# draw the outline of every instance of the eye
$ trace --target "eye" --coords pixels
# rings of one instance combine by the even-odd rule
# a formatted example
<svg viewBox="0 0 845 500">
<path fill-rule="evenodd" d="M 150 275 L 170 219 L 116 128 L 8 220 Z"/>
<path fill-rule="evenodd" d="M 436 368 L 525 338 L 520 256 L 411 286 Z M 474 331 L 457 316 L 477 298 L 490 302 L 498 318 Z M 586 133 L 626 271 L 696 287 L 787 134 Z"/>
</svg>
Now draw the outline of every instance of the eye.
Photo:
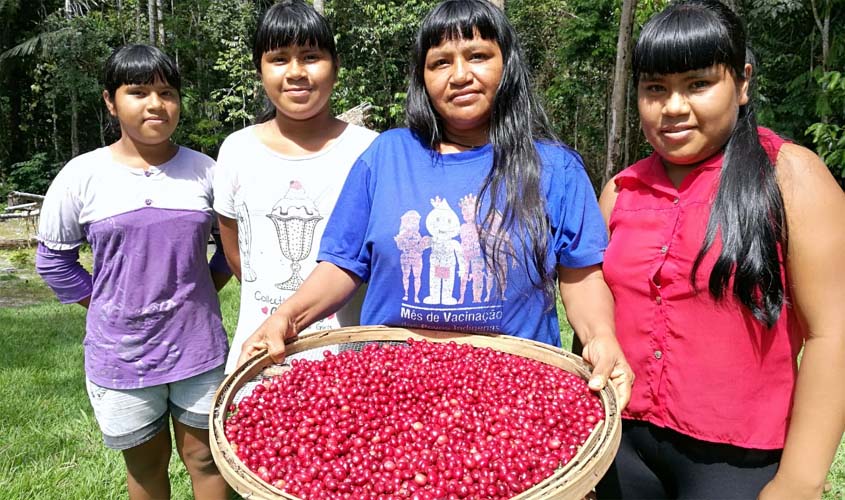
<svg viewBox="0 0 845 500">
<path fill-rule="evenodd" d="M 440 59 L 435 59 L 429 64 L 429 68 L 434 69 L 441 68 L 447 66 L 448 66 L 449 62 L 447 59 L 443 58 L 438 58 Z"/>
<path fill-rule="evenodd" d="M 659 84 L 652 83 L 650 84 L 646 84 L 645 86 L 645 90 L 650 93 L 659 93 L 664 91 L 665 87 L 664 86 Z"/>
<path fill-rule="evenodd" d="M 479 61 L 483 61 L 489 59 L 489 57 L 486 53 L 476 52 L 477 53 L 473 53 L 470 57 L 470 60 Z"/>
<path fill-rule="evenodd" d="M 711 85 L 709 81 L 705 80 L 697 80 L 693 82 L 690 85 L 693 90 L 702 90 L 707 88 Z"/>
<path fill-rule="evenodd" d="M 303 60 L 306 62 L 315 62 L 320 60 L 321 59 L 320 54 L 316 53 L 309 53 L 304 55 Z"/>
</svg>

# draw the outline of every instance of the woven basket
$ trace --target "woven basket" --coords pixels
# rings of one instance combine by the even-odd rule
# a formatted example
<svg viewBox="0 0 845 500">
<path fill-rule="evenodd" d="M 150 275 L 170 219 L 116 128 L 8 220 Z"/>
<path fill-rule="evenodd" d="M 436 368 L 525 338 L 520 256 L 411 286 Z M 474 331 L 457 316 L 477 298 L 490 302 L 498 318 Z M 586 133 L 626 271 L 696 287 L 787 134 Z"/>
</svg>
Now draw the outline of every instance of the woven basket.
<svg viewBox="0 0 845 500">
<path fill-rule="evenodd" d="M 585 378 L 589 376 L 589 366 L 578 356 L 546 344 L 504 335 L 474 334 L 428 330 L 414 330 L 377 326 L 365 327 L 351 327 L 303 334 L 289 341 L 286 348 L 287 360 L 300 358 L 321 359 L 323 351 L 330 346 L 358 350 L 368 342 L 402 343 L 409 339 L 445 342 L 467 343 L 477 347 L 487 347 L 500 351 L 540 361 L 560 368 Z M 247 499 L 279 499 L 298 500 L 298 498 L 282 491 L 263 481 L 237 458 L 224 434 L 224 421 L 230 404 L 235 403 L 250 393 L 255 385 L 264 378 L 278 372 L 279 368 L 265 353 L 254 357 L 227 377 L 215 394 L 214 403 L 210 416 L 210 446 L 215 460 L 222 475 L 238 494 Z M 515 497 L 514 500 L 581 499 L 590 492 L 609 467 L 618 448 L 621 436 L 621 423 L 615 390 L 609 383 L 599 394 L 605 409 L 605 416 L 573 459 L 543 481 Z"/>
</svg>

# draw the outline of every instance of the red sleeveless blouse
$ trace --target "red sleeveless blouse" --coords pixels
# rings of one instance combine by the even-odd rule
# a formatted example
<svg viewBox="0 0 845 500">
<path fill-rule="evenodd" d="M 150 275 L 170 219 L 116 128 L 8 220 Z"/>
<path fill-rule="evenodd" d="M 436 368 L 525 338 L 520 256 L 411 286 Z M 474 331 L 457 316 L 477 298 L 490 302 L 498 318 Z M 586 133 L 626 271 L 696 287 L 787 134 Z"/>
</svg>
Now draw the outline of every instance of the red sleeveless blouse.
<svg viewBox="0 0 845 500">
<path fill-rule="evenodd" d="M 698 270 L 696 293 L 690 282 L 691 268 L 703 241 L 713 198 L 718 188 L 723 154 L 708 159 L 687 176 L 677 189 L 669 179 L 658 155 L 654 154 L 624 170 L 614 178 L 619 193 L 609 221 L 611 235 L 604 262 L 604 275 L 614 295 L 617 337 L 636 375 L 631 403 L 622 417 L 649 422 L 701 440 L 757 449 L 780 449 L 784 444 L 797 374 L 797 356 L 803 344 L 803 333 L 793 309 L 788 305 L 789 291 L 779 320 L 770 331 L 755 319 L 731 294 L 732 280 L 724 300 L 714 301 L 707 289 L 711 269 L 722 247 L 717 237 Z M 774 164 L 784 140 L 768 129 L 759 128 L 760 141 Z M 784 263 L 781 259 L 781 278 L 787 281 Z"/>
</svg>

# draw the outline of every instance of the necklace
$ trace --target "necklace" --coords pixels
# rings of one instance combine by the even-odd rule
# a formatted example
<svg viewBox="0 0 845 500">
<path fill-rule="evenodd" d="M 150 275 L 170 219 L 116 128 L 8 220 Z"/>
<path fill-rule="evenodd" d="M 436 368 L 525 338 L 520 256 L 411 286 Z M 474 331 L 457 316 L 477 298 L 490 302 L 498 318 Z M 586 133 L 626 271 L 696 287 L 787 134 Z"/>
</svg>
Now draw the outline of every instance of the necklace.
<svg viewBox="0 0 845 500">
<path fill-rule="evenodd" d="M 483 146 L 487 143 L 484 144 L 475 146 L 461 143 L 451 139 L 445 138 L 440 142 L 445 142 L 466 148 L 471 149 L 475 149 Z"/>
</svg>

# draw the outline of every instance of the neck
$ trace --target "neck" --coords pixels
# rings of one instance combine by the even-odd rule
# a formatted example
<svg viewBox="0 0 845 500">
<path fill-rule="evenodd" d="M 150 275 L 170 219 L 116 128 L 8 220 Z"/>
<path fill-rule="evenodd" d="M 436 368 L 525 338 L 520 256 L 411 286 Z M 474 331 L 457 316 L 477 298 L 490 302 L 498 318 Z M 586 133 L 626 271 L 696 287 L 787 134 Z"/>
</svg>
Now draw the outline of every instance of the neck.
<svg viewBox="0 0 845 500">
<path fill-rule="evenodd" d="M 336 139 L 346 129 L 346 123 L 332 116 L 328 108 L 313 117 L 303 120 L 295 120 L 285 116 L 278 112 L 273 120 L 265 123 L 265 134 L 262 134 L 262 139 L 270 148 L 287 155 L 301 155 L 319 152 Z"/>
<path fill-rule="evenodd" d="M 121 162 L 133 167 L 145 169 L 145 170 L 151 166 L 157 166 L 162 164 L 173 158 L 178 150 L 178 146 L 170 142 L 169 140 L 158 144 L 146 144 L 135 141 L 130 137 L 124 134 L 119 140 L 110 146 L 113 156 Z"/>
<path fill-rule="evenodd" d="M 446 127 L 440 145 L 441 152 L 452 152 L 455 150 L 462 151 L 482 146 L 490 142 L 487 128 L 471 130 L 472 131 L 454 130 Z"/>
</svg>

